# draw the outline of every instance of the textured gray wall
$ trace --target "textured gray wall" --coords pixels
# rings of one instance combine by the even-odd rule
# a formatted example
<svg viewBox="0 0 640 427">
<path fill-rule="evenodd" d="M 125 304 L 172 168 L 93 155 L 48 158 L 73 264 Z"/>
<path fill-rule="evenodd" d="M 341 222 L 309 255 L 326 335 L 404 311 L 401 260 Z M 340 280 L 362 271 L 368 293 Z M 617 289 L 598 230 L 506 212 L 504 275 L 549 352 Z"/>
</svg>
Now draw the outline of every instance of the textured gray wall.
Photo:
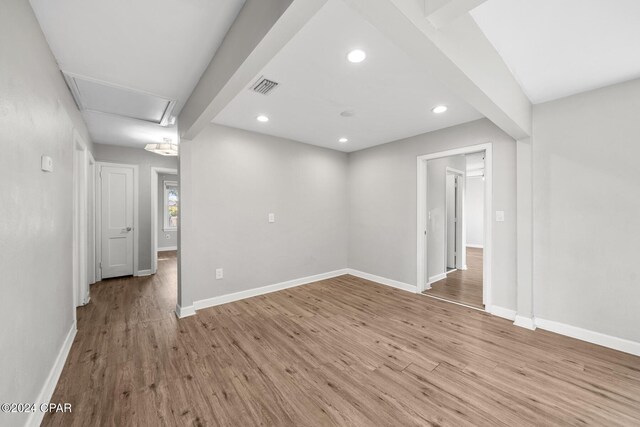
<svg viewBox="0 0 640 427">
<path fill-rule="evenodd" d="M 5 184 L 2 199 L 2 220 L 0 224 L 0 325 L 0 402 L 35 402 L 74 323 L 72 272 L 73 128 L 77 130 L 91 149 L 91 141 L 28 2 L 23 0 L 7 0 L 2 2 L 0 17 L 0 135 L 0 180 Z M 0 425 L 25 425 L 27 414 L 0 414 Z M 54 160 L 54 171 L 48 174 L 40 170 L 41 155 L 48 155 Z"/>
<path fill-rule="evenodd" d="M 139 244 L 138 248 L 139 260 L 138 270 L 147 270 L 151 268 L 151 187 L 151 167 L 160 167 L 178 169 L 178 157 L 173 157 L 163 156 L 145 151 L 143 148 L 133 148 L 129 147 L 100 144 L 95 144 L 94 155 L 96 161 L 129 164 L 139 166 L 139 198 L 138 202 L 139 212 Z"/>
<path fill-rule="evenodd" d="M 636 265 L 640 257 L 640 247 L 637 241 L 640 234 L 640 179 L 638 175 L 638 160 L 640 156 L 640 79 L 538 105 L 534 109 L 533 171 L 534 225 L 534 316 L 640 342 L 640 277 Z"/>
<path fill-rule="evenodd" d="M 516 310 L 516 147 L 513 139 L 487 120 L 484 119 L 351 153 L 349 159 L 349 267 L 416 286 L 417 277 L 416 230 L 416 196 L 417 156 L 488 142 L 493 142 L 493 210 L 505 210 L 505 222 L 493 223 L 493 260 L 492 267 L 493 305 Z"/>
<path fill-rule="evenodd" d="M 279 138 L 210 124 L 195 140 L 181 142 L 181 203 L 182 211 L 181 238 L 182 274 L 182 306 L 188 306 L 194 301 L 278 283 L 347 267 L 347 154 Z M 215 268 L 224 268 L 224 280 L 215 280 Z M 276 214 L 276 223 L 267 223 L 269 212 Z"/>
<path fill-rule="evenodd" d="M 484 242 L 484 182 L 480 176 L 475 177 L 466 177 L 465 200 L 466 244 L 468 245 L 483 246 Z"/>
</svg>

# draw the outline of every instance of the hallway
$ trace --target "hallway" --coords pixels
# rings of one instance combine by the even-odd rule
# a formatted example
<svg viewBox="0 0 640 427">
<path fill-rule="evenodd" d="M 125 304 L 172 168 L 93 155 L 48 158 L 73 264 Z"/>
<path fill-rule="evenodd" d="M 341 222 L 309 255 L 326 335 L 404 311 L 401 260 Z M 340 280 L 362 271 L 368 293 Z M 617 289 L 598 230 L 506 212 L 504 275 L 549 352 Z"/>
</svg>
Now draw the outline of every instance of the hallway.
<svg viewBox="0 0 640 427">
<path fill-rule="evenodd" d="M 446 278 L 431 284 L 432 288 L 423 292 L 424 294 L 463 304 L 484 310 L 483 299 L 483 249 L 467 247 L 467 270 L 456 270 L 447 274 Z"/>
<path fill-rule="evenodd" d="M 177 332 L 177 320 L 175 314 L 177 290 L 177 251 L 158 252 L 158 272 L 152 276 L 106 279 L 91 286 L 91 299 L 88 305 L 77 308 L 77 333 L 70 353 L 51 401 L 72 403 L 73 410 L 70 420 L 62 414 L 46 415 L 42 425 L 103 425 L 108 424 L 106 416 L 116 417 L 132 410 L 127 403 L 129 396 L 140 390 L 150 376 L 160 374 L 162 367 L 157 356 L 161 341 L 175 339 Z M 114 425 L 131 424 L 131 419 L 125 417 L 120 420 L 113 417 Z M 144 425 L 143 418 L 139 418 L 137 424 Z"/>
</svg>

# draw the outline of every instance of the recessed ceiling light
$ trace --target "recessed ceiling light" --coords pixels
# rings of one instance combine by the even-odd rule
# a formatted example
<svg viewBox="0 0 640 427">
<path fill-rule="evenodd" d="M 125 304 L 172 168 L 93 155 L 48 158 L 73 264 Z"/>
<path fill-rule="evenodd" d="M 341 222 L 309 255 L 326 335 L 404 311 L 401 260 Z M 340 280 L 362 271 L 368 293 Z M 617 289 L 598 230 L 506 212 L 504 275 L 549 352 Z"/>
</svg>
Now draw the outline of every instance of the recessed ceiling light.
<svg viewBox="0 0 640 427">
<path fill-rule="evenodd" d="M 346 137 L 342 137 L 338 140 L 340 143 L 344 143 L 348 142 L 348 139 Z"/>
<path fill-rule="evenodd" d="M 260 115 L 255 119 L 260 122 L 268 122 L 269 120 L 270 119 L 266 116 L 264 115 Z"/>
<path fill-rule="evenodd" d="M 347 58 L 350 62 L 354 63 L 358 63 L 362 62 L 366 58 L 366 54 L 363 50 L 357 49 L 350 51 L 347 56 Z"/>
<path fill-rule="evenodd" d="M 447 111 L 448 107 L 444 105 L 439 105 L 435 107 L 432 110 L 433 113 L 439 114 L 443 113 Z"/>
</svg>

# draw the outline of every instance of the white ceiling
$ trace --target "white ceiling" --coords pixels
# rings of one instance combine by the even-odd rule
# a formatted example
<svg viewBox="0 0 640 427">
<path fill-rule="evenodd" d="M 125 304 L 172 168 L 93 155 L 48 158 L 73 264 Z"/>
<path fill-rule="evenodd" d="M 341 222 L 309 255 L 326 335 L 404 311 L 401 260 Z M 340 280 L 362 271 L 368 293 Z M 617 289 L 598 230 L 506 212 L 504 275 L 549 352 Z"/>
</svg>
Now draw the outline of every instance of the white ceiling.
<svg viewBox="0 0 640 427">
<path fill-rule="evenodd" d="M 470 13 L 501 56 L 533 103 L 538 103 L 640 77 L 640 0 L 489 0 Z"/>
<path fill-rule="evenodd" d="M 244 3 L 244 0 L 108 0 L 31 0 L 31 4 L 61 70 L 68 73 L 122 88 L 145 93 L 176 101 L 173 115 L 178 114 L 216 51 Z M 130 119 L 84 112 L 94 142 L 139 146 L 147 142 L 157 142 L 167 129 L 141 120 L 140 126 L 152 140 L 142 141 L 127 135 L 124 131 L 130 124 Z M 108 123 L 117 128 L 107 133 L 120 139 L 101 139 L 108 136 L 99 131 Z"/>
<path fill-rule="evenodd" d="M 474 120 L 482 117 L 478 112 L 432 77 L 376 29 L 340 0 L 330 0 L 304 28 L 281 50 L 256 78 L 263 76 L 281 84 L 268 95 L 257 94 L 247 89 L 238 94 L 212 122 L 224 125 L 287 138 L 316 145 L 349 152 Z M 355 47 L 367 52 L 367 60 L 358 64 L 348 63 L 346 54 Z M 431 109 L 438 104 L 446 104 L 450 109 L 442 115 L 432 114 Z M 263 113 L 271 119 L 268 123 L 258 123 L 255 117 Z M 346 110 L 355 110 L 355 116 L 346 118 L 339 114 Z M 349 143 L 339 143 L 338 139 L 343 136 L 349 138 Z"/>
<path fill-rule="evenodd" d="M 91 130 L 91 135 L 94 142 L 115 145 L 134 147 L 144 147 L 147 143 L 156 142 L 161 142 L 166 138 L 176 141 L 176 127 L 166 127 L 150 124 L 147 122 L 120 116 L 91 111 L 87 111 L 82 114 L 87 127 Z"/>
</svg>

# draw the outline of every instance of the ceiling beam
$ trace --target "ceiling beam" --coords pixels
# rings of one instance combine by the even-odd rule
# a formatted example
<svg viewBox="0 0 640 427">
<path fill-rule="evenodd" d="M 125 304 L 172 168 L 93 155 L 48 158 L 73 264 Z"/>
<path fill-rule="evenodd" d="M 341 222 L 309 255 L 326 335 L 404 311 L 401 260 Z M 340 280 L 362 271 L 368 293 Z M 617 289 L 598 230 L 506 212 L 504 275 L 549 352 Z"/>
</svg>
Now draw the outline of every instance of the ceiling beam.
<svg viewBox="0 0 640 427">
<path fill-rule="evenodd" d="M 328 0 L 247 0 L 212 60 L 204 72 L 180 114 L 178 119 L 182 139 L 194 139 L 240 91 L 244 90 L 268 63 L 316 13 Z"/>
<path fill-rule="evenodd" d="M 430 13 L 427 17 L 433 26 L 438 29 L 442 28 L 449 24 L 454 20 L 466 14 L 478 6 L 487 1 L 488 0 L 449 0 L 449 1 L 434 11 Z"/>
<path fill-rule="evenodd" d="M 516 140 L 525 138 L 531 134 L 531 103 L 500 56 L 468 13 L 463 14 L 439 31 L 425 16 L 425 7 L 415 0 L 343 0 L 348 4 L 404 51 L 433 76 Z"/>
</svg>

